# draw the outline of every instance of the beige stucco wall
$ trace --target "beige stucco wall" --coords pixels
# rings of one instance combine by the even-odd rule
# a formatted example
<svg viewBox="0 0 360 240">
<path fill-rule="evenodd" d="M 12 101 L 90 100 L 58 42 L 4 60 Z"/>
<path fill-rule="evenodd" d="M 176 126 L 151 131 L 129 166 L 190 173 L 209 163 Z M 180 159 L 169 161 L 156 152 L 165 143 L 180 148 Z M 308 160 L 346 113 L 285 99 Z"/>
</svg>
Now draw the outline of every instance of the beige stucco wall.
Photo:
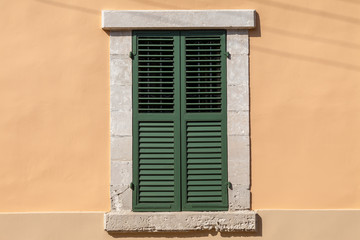
<svg viewBox="0 0 360 240">
<path fill-rule="evenodd" d="M 103 230 L 102 226 L 103 222 L 103 213 L 52 213 L 4 214 L 0 214 L 0 240 L 66 240 L 109 240 L 122 239 L 133 240 L 150 239 L 154 240 L 175 239 L 221 240 L 230 238 L 234 240 L 240 239 L 257 240 L 355 240 L 360 238 L 360 229 L 359 227 L 360 211 L 342 210 L 313 210 L 262 210 L 258 212 L 261 222 L 261 226 L 257 233 L 219 233 L 215 232 L 155 233 L 125 233 L 109 234 Z"/>
<path fill-rule="evenodd" d="M 60 211 L 109 211 L 109 35 L 101 29 L 101 9 L 256 9 L 261 20 L 256 31 L 251 32 L 250 49 L 251 122 L 252 150 L 252 208 L 257 209 L 295 209 L 360 208 L 360 91 L 360 31 L 359 2 L 351 0 L 288 1 L 284 0 L 183 0 L 179 1 L 147 0 L 29 0 L 7 1 L 1 0 L 0 75 L 0 193 L 0 212 Z"/>
</svg>

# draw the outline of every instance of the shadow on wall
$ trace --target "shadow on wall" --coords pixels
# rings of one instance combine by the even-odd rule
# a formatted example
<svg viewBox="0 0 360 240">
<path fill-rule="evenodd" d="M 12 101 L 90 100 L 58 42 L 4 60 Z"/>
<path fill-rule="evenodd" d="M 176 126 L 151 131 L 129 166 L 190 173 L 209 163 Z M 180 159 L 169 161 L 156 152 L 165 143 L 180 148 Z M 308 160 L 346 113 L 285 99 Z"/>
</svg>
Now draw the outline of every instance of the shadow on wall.
<svg viewBox="0 0 360 240">
<path fill-rule="evenodd" d="M 135 1 L 148 5 L 152 7 L 154 6 L 165 9 L 171 9 L 186 10 L 185 8 L 181 8 L 181 7 L 177 5 L 173 5 L 165 2 L 161 0 L 160 1 L 148 0 L 135 0 Z"/>
<path fill-rule="evenodd" d="M 256 221 L 257 225 L 256 228 L 256 232 L 225 232 L 207 231 L 203 231 L 181 232 L 143 232 L 129 233 L 111 232 L 107 233 L 113 238 L 195 238 L 193 237 L 200 238 L 206 238 L 210 236 L 216 236 L 218 235 L 225 238 L 238 237 L 262 237 L 262 220 L 260 216 L 256 214 Z"/>
<path fill-rule="evenodd" d="M 269 0 L 253 0 L 253 2 L 256 2 L 270 7 L 274 7 L 282 9 L 289 11 L 297 12 L 315 16 L 316 17 L 320 17 L 327 18 L 330 20 L 334 20 L 341 21 L 347 23 L 359 25 L 360 23 L 360 18 L 353 17 L 351 16 L 334 13 L 321 10 L 319 10 L 307 7 L 298 6 L 291 4 L 287 2 L 285 3 L 277 1 Z M 351 1 L 354 2 L 357 0 L 347 0 L 349 2 Z"/>
<path fill-rule="evenodd" d="M 249 147 L 250 155 L 250 188 L 251 190 L 252 182 L 252 149 L 251 136 L 252 136 L 251 132 L 252 128 L 251 123 L 251 108 L 252 110 L 251 103 L 251 93 L 252 91 L 250 89 L 251 74 L 250 67 L 251 61 L 249 61 L 248 71 L 249 75 L 249 86 L 248 84 L 249 90 L 249 100 L 248 98 L 250 112 L 249 117 L 249 136 L 250 136 L 249 140 L 250 148 Z M 255 29 L 250 30 L 249 33 L 249 37 L 261 37 L 261 21 L 258 12 L 255 12 L 255 19 L 256 25 Z M 252 192 L 250 192 L 250 207 L 252 210 L 252 199 L 253 197 Z M 249 38 L 249 56 L 251 56 L 251 43 Z M 260 216 L 258 220 L 260 224 L 261 223 L 261 219 Z"/>
<path fill-rule="evenodd" d="M 327 18 L 331 20 L 335 20 L 344 22 L 352 24 L 360 24 L 360 18 L 344 15 L 339 14 L 311 8 L 293 5 L 288 3 L 284 3 L 276 1 L 270 0 L 253 0 L 253 1 L 270 7 L 274 7 L 290 11 L 298 12 L 319 17 Z M 48 0 L 35 0 L 35 1 L 42 3 L 64 8 L 80 11 L 92 14 L 101 14 L 101 9 L 93 9 L 68 3 L 64 3 L 60 1 Z M 163 1 L 145 0 L 135 0 L 135 1 L 151 6 L 155 6 L 160 8 L 169 9 L 185 9 L 176 5 L 168 4 Z M 360 2 L 356 0 L 337 0 L 340 1 L 344 1 L 350 3 L 356 4 L 360 4 Z"/>
<path fill-rule="evenodd" d="M 271 55 L 276 55 L 285 58 L 313 63 L 356 72 L 360 72 L 360 65 L 333 60 L 332 59 L 317 57 L 319 56 L 301 54 L 289 52 L 283 50 L 279 45 L 280 49 L 270 48 L 258 45 L 252 45 L 248 48 L 252 51 L 256 51 Z M 287 38 L 291 38 L 300 39 L 312 42 L 319 42 L 324 44 L 331 45 L 336 47 L 340 47 L 354 49 L 360 49 L 360 44 L 347 41 L 337 40 L 315 35 L 281 29 L 270 26 L 265 26 L 266 32 L 269 32 L 273 34 L 281 35 Z M 249 37 L 261 37 L 261 23 L 259 14 L 256 11 L 256 28 L 249 31 Z M 296 11 L 301 11 L 307 9 L 302 7 L 295 7 L 288 4 L 278 3 L 274 5 L 285 9 L 290 8 Z M 330 17 L 333 16 L 329 13 L 326 14 L 324 13 L 315 16 L 320 17 Z M 349 19 L 344 16 L 342 17 L 339 16 L 334 20 L 346 21 Z M 270 1 L 265 4 L 275 3 L 274 1 Z M 259 2 L 263 2 L 263 0 L 253 0 Z M 360 25 L 360 19 L 354 19 L 358 21 Z M 284 37 L 284 42 L 286 40 Z M 250 53 L 251 58 L 251 52 Z M 250 78 L 251 81 L 251 75 Z"/>
<path fill-rule="evenodd" d="M 250 30 L 249 31 L 249 37 L 261 37 L 261 23 L 260 16 L 256 10 L 255 13 L 255 22 L 256 24 L 254 29 Z"/>
<path fill-rule="evenodd" d="M 58 7 L 73 10 L 80 11 L 86 13 L 93 14 L 101 16 L 101 9 L 97 10 L 96 9 L 86 8 L 82 6 L 73 5 L 73 4 L 64 3 L 56 1 L 48 0 L 34 0 L 40 3 L 51 5 L 55 7 Z"/>
<path fill-rule="evenodd" d="M 341 2 L 342 2 L 346 1 L 344 2 L 349 2 L 355 4 L 360 4 L 359 0 L 337 0 Z"/>
</svg>

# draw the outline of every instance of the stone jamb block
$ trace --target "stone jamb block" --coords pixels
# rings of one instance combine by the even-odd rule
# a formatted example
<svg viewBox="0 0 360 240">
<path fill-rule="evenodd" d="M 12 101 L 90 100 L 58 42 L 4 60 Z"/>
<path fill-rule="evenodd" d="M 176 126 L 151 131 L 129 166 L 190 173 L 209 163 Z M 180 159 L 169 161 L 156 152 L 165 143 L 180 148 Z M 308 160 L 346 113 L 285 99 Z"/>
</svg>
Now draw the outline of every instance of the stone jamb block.
<svg viewBox="0 0 360 240">
<path fill-rule="evenodd" d="M 249 134 L 249 112 L 247 111 L 228 111 L 227 114 L 228 135 L 233 135 L 248 136 Z"/>
<path fill-rule="evenodd" d="M 111 112 L 111 136 L 131 136 L 132 134 L 132 112 L 112 111 Z"/>
<path fill-rule="evenodd" d="M 112 85 L 110 89 L 110 107 L 111 111 L 130 112 L 132 111 L 132 86 L 130 85 L 131 86 L 125 85 L 127 86 L 119 85 Z"/>
<path fill-rule="evenodd" d="M 132 136 L 111 136 L 111 160 L 114 161 L 132 161 Z"/>
<path fill-rule="evenodd" d="M 129 184 L 124 184 L 120 185 L 112 185 L 110 186 L 111 204 L 111 212 L 117 212 L 122 213 L 127 212 L 131 212 L 132 208 L 132 191 Z"/>
<path fill-rule="evenodd" d="M 247 88 L 249 87 L 248 83 L 249 77 L 249 59 L 248 55 L 235 54 L 231 53 L 231 50 L 229 50 L 230 54 L 230 56 L 227 60 L 227 85 L 230 86 L 243 86 Z"/>
<path fill-rule="evenodd" d="M 132 180 L 132 162 L 130 161 L 111 161 L 111 185 L 130 185 L 130 184 Z"/>
<path fill-rule="evenodd" d="M 244 85 L 236 85 L 232 86 L 227 86 L 227 101 L 228 111 L 249 111 L 249 91 L 248 86 Z"/>
<path fill-rule="evenodd" d="M 132 49 L 131 45 L 132 31 L 128 30 L 129 31 L 111 31 L 110 34 L 110 54 L 123 54 L 129 56 L 128 54 L 131 50 Z"/>
<path fill-rule="evenodd" d="M 117 85 L 132 86 L 132 61 L 129 55 L 130 50 L 127 54 L 120 54 L 116 55 L 114 54 L 110 55 L 110 85 L 112 86 Z M 131 38 L 127 40 L 131 41 Z"/>
<path fill-rule="evenodd" d="M 249 45 L 248 30 L 235 30 L 229 29 L 227 32 L 227 49 L 230 53 L 231 55 L 236 54 L 248 55 L 249 53 Z"/>
<path fill-rule="evenodd" d="M 228 180 L 233 184 L 240 184 L 249 188 L 250 186 L 250 163 L 249 161 L 250 157 L 249 136 L 228 136 Z M 230 199 L 229 203 L 233 202 Z M 229 190 L 230 193 L 233 190 Z"/>
<path fill-rule="evenodd" d="M 245 186 L 237 184 L 232 184 L 232 189 L 233 190 L 229 191 L 229 211 L 235 211 L 246 210 L 250 209 L 250 191 L 248 187 L 249 186 Z"/>
</svg>

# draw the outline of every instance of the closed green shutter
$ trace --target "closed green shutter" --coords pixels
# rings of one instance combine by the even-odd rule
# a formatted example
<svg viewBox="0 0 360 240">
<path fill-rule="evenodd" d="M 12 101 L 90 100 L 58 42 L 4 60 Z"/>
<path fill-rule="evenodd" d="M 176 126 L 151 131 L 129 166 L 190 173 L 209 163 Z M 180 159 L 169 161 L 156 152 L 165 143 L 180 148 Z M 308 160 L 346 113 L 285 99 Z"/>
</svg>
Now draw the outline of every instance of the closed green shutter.
<svg viewBox="0 0 360 240">
<path fill-rule="evenodd" d="M 182 160 L 182 209 L 188 211 L 217 210 L 228 210 L 227 183 L 227 145 L 226 122 L 226 60 L 225 31 L 183 31 L 181 41 L 181 107 Z"/>
<path fill-rule="evenodd" d="M 159 32 L 134 31 L 133 38 L 133 143 L 133 181 L 134 185 L 133 198 L 133 211 L 180 211 L 180 115 L 179 100 L 180 96 L 179 71 L 179 32 Z"/>
<path fill-rule="evenodd" d="M 178 211 L 183 210 L 192 211 L 227 210 L 227 145 L 226 122 L 226 74 L 225 31 L 133 31 L 133 162 L 133 181 L 134 185 L 133 198 L 133 211 Z"/>
</svg>

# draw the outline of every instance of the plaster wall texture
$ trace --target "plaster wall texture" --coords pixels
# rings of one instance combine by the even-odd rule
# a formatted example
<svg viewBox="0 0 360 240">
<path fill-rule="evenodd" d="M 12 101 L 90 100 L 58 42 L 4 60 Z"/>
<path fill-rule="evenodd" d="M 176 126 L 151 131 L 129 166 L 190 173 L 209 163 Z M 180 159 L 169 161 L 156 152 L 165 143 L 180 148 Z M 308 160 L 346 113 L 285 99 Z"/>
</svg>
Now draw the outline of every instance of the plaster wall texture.
<svg viewBox="0 0 360 240">
<path fill-rule="evenodd" d="M 0 1 L 2 29 L 0 49 L 0 109 L 1 113 L 0 124 L 0 191 L 4 193 L 0 199 L 0 212 L 60 211 L 110 211 L 110 205 L 110 84 L 109 35 L 101 29 L 101 10 L 108 9 L 122 10 L 181 9 L 256 9 L 258 16 L 257 28 L 250 31 L 250 101 L 251 173 L 252 209 L 303 209 L 360 208 L 360 163 L 358 159 L 360 152 L 360 64 L 360 19 L 358 15 L 360 5 L 356 1 L 322 0 L 317 1 L 255 0 L 184 0 L 180 1 L 138 0 L 62 0 L 20 0 L 16 1 Z"/>
</svg>

